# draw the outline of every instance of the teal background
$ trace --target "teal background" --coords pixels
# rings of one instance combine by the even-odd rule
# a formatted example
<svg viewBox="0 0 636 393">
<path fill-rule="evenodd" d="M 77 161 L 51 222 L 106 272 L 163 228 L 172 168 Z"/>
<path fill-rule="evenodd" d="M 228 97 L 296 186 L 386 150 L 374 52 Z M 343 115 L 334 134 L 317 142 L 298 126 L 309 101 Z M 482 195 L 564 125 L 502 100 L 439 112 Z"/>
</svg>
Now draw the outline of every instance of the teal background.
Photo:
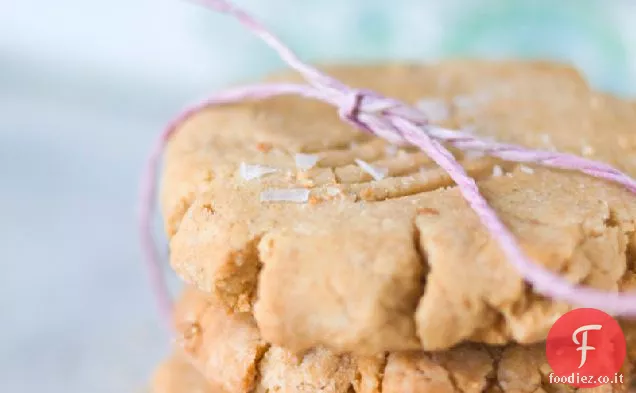
<svg viewBox="0 0 636 393">
<path fill-rule="evenodd" d="M 636 89 L 634 40 L 636 29 L 632 19 L 636 4 L 628 1 L 572 0 L 553 1 L 543 0 L 507 0 L 423 1 L 403 0 L 394 2 L 373 0 L 365 1 L 354 1 L 345 2 L 327 1 L 309 3 L 282 1 L 262 2 L 249 8 L 262 18 L 295 49 L 307 59 L 314 60 L 334 59 L 371 60 L 397 58 L 431 61 L 447 57 L 529 58 L 546 58 L 573 64 L 583 71 L 594 86 L 623 95 L 633 94 Z M 236 68 L 236 72 L 250 73 L 273 68 L 280 64 L 272 53 L 258 42 L 246 40 L 247 68 Z M 237 34 L 247 34 L 227 19 L 217 24 L 218 17 L 201 14 L 199 22 L 202 26 L 197 35 L 206 41 L 222 28 Z"/>
<path fill-rule="evenodd" d="M 1 0 L 0 5 L 0 322 L 0 392 L 115 393 L 140 391 L 157 361 L 169 351 L 169 334 L 160 326 L 142 266 L 134 218 L 139 172 L 152 140 L 168 120 L 187 102 L 213 92 L 227 84 L 255 77 L 283 65 L 269 49 L 231 20 L 180 0 L 115 0 L 105 1 L 67 0 Z M 636 97 L 636 2 L 625 0 L 384 0 L 243 0 L 238 2 L 266 22 L 306 59 L 317 61 L 366 61 L 386 59 L 433 61 L 443 57 L 552 58 L 567 61 L 582 69 L 594 86 L 626 96 Z"/>
</svg>

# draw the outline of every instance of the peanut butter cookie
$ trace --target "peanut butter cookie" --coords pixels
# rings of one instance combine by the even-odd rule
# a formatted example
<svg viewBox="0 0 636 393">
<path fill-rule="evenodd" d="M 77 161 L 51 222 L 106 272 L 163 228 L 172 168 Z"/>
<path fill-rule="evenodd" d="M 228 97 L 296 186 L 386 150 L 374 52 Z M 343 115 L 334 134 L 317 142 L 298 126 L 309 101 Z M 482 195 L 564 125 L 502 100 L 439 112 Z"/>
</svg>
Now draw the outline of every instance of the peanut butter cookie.
<svg viewBox="0 0 636 393">
<path fill-rule="evenodd" d="M 447 175 L 416 149 L 393 145 L 360 132 L 340 120 L 332 106 L 297 97 L 282 97 L 206 110 L 190 118 L 169 143 L 163 178 L 162 209 L 170 242 L 171 264 L 182 278 L 215 297 L 223 307 L 237 313 L 252 313 L 264 341 L 298 352 L 321 347 L 367 356 L 388 351 L 447 349 L 465 340 L 490 344 L 542 342 L 554 321 L 573 306 L 538 296 L 505 259 Z M 636 109 L 632 103 L 592 90 L 578 73 L 569 67 L 541 62 L 510 62 L 450 61 L 435 65 L 399 64 L 327 67 L 328 72 L 349 85 L 374 90 L 419 106 L 433 122 L 447 127 L 468 129 L 477 134 L 530 147 L 569 152 L 608 163 L 636 177 Z M 617 292 L 636 275 L 636 197 L 616 185 L 576 173 L 508 163 L 468 153 L 452 151 L 470 174 L 478 180 L 481 191 L 533 260 L 574 282 Z M 299 81 L 295 75 L 281 73 L 271 79 Z"/>
<path fill-rule="evenodd" d="M 269 393 L 273 392 L 286 393 L 476 393 L 488 392 L 547 393 L 573 392 L 577 390 L 564 385 L 550 383 L 550 368 L 545 359 L 544 345 L 540 344 L 525 346 L 514 344 L 495 346 L 483 344 L 462 344 L 442 352 L 405 352 L 374 356 L 338 355 L 323 348 L 312 349 L 301 355 L 292 353 L 280 347 L 267 344 L 260 339 L 257 327 L 249 315 L 228 315 L 223 308 L 208 296 L 192 290 L 178 304 L 177 324 L 181 347 L 186 350 L 162 367 L 155 378 L 155 393 Z M 601 392 L 627 392 L 636 359 L 636 326 L 625 324 L 624 329 L 628 343 L 628 358 L 623 370 L 624 382 L 580 391 Z M 190 356 L 191 363 L 187 363 L 184 356 Z"/>
</svg>

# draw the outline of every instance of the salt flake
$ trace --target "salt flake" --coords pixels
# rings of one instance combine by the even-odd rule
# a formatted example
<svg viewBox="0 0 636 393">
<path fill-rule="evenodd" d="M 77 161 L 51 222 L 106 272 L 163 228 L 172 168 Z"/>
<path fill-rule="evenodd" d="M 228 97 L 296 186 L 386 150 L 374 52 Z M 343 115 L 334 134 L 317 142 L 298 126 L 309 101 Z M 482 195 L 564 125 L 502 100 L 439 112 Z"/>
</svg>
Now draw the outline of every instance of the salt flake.
<svg viewBox="0 0 636 393">
<path fill-rule="evenodd" d="M 458 95 L 454 97 L 453 98 L 453 102 L 456 107 L 464 109 L 466 108 L 470 108 L 474 107 L 475 103 L 475 101 L 473 97 L 469 95 Z"/>
<path fill-rule="evenodd" d="M 315 166 L 319 159 L 319 156 L 314 154 L 310 154 L 297 153 L 295 156 L 295 163 L 297 168 L 303 171 L 308 170 Z"/>
<path fill-rule="evenodd" d="M 591 156 L 593 155 L 595 151 L 593 147 L 588 145 L 584 145 L 582 148 L 581 153 L 585 156 Z"/>
<path fill-rule="evenodd" d="M 439 99 L 421 99 L 414 105 L 423 112 L 428 118 L 432 122 L 437 123 L 442 122 L 446 120 L 450 117 L 450 112 L 448 107 L 444 101 Z"/>
<path fill-rule="evenodd" d="M 379 168 L 372 165 L 364 161 L 359 159 L 355 159 L 355 163 L 364 171 L 371 175 L 373 179 L 377 181 L 381 180 L 387 176 L 388 172 L 388 168 Z"/>
<path fill-rule="evenodd" d="M 257 164 L 247 164 L 243 162 L 240 165 L 239 171 L 242 178 L 247 181 L 259 178 L 268 174 L 270 174 L 278 171 L 278 169 L 270 167 Z"/>
<path fill-rule="evenodd" d="M 492 99 L 492 94 L 487 91 L 483 91 L 470 94 L 464 94 L 453 97 L 453 103 L 456 107 L 460 109 L 467 110 L 475 109 L 479 106 L 485 104 Z"/>
<path fill-rule="evenodd" d="M 520 165 L 519 168 L 520 171 L 527 174 L 534 174 L 534 169 L 531 168 L 524 165 Z"/>
<path fill-rule="evenodd" d="M 390 144 L 385 147 L 385 151 L 386 155 L 392 157 L 396 156 L 397 152 L 398 152 L 398 148 L 396 145 Z"/>
<path fill-rule="evenodd" d="M 540 137 L 541 140 L 544 145 L 550 145 L 552 144 L 550 135 L 543 133 L 545 134 L 541 134 Z"/>
<path fill-rule="evenodd" d="M 503 170 L 500 165 L 496 165 L 493 167 L 492 176 L 495 177 L 501 177 L 503 174 Z"/>
<path fill-rule="evenodd" d="M 260 202 L 284 202 L 301 203 L 305 203 L 308 201 L 310 192 L 308 189 L 300 188 L 296 188 L 292 189 L 271 189 L 260 192 Z"/>
</svg>

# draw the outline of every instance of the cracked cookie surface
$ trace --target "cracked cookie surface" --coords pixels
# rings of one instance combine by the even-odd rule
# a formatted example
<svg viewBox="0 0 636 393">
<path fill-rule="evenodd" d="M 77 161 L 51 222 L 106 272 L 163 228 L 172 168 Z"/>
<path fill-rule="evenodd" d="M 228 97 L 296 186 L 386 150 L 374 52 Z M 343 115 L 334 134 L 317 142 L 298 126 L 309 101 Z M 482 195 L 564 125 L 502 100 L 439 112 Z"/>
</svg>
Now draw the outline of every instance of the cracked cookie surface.
<svg viewBox="0 0 636 393">
<path fill-rule="evenodd" d="M 338 119 L 335 108 L 295 96 L 209 109 L 189 119 L 167 146 L 161 205 L 170 241 L 171 264 L 183 279 L 214 295 L 227 310 L 253 313 L 264 340 L 297 351 L 324 346 L 336 351 L 371 354 L 387 351 L 446 349 L 464 340 L 495 344 L 540 342 L 554 321 L 572 306 L 538 296 L 508 264 L 450 180 L 429 158 L 412 148 L 396 147 L 357 131 Z M 636 176 L 636 107 L 626 101 L 593 91 L 576 71 L 564 66 L 535 62 L 492 63 L 451 61 L 436 65 L 389 65 L 327 68 L 328 73 L 355 87 L 369 88 L 420 106 L 445 127 L 469 127 L 477 134 L 530 147 L 573 153 L 605 162 Z M 513 164 L 453 151 L 470 174 L 477 179 L 481 190 L 532 259 L 571 280 L 605 290 L 618 290 L 634 277 L 636 198 L 618 186 L 574 173 Z M 282 198 L 306 203 L 274 202 L 267 200 L 282 189 L 293 189 Z M 309 169 L 299 169 L 299 152 L 316 161 Z M 294 75 L 280 74 L 271 79 L 299 81 Z"/>
<path fill-rule="evenodd" d="M 405 352 L 376 356 L 339 355 L 322 348 L 310 350 L 302 355 L 296 355 L 280 347 L 267 345 L 259 339 L 258 329 L 249 315 L 227 314 L 225 309 L 208 296 L 189 288 L 187 293 L 178 304 L 176 317 L 177 335 L 184 353 L 180 352 L 157 372 L 154 393 L 183 393 L 187 392 L 216 393 L 230 392 L 235 393 L 416 393 L 424 392 L 449 393 L 514 392 L 518 393 L 561 392 L 577 391 L 565 385 L 549 384 L 550 367 L 545 361 L 544 344 L 495 346 L 483 344 L 462 344 L 448 350 L 437 352 Z M 628 344 L 628 358 L 622 371 L 626 378 L 623 384 L 608 385 L 588 390 L 592 392 L 627 392 L 636 359 L 636 324 L 623 324 Z M 192 334 L 192 326 L 196 326 L 196 334 Z"/>
</svg>

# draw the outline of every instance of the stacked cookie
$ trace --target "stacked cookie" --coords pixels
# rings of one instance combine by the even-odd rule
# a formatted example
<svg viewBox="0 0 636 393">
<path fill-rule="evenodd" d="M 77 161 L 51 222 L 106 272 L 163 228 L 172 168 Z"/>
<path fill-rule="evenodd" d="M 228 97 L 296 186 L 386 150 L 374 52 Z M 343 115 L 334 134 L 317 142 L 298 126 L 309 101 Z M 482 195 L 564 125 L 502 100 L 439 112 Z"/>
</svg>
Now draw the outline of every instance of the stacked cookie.
<svg viewBox="0 0 636 393">
<path fill-rule="evenodd" d="M 555 320 L 574 307 L 536 294 L 504 257 L 444 171 L 416 148 L 395 145 L 359 132 L 341 121 L 331 106 L 297 97 L 282 97 L 205 110 L 188 119 L 168 145 L 163 179 L 162 208 L 170 241 L 171 265 L 189 285 L 174 311 L 178 345 L 174 357 L 161 366 L 154 381 L 155 393 L 343 392 L 348 393 L 474 392 L 532 392 L 568 390 L 566 386 L 549 384 L 544 341 Z M 331 66 L 326 71 L 350 86 L 371 89 L 418 106 L 434 123 L 525 146 L 572 153 L 606 162 L 636 177 L 636 107 L 631 103 L 593 90 L 577 72 L 565 66 L 536 62 L 507 62 L 451 61 L 436 65 Z M 636 198 L 621 187 L 581 174 L 512 163 L 468 152 L 452 151 L 533 261 L 575 282 L 610 291 L 636 290 Z M 623 372 L 628 378 L 636 358 L 636 327 L 622 320 L 629 345 Z M 628 381 L 604 387 L 606 391 L 628 391 Z M 295 74 L 279 74 L 271 80 L 301 81 Z"/>
</svg>

